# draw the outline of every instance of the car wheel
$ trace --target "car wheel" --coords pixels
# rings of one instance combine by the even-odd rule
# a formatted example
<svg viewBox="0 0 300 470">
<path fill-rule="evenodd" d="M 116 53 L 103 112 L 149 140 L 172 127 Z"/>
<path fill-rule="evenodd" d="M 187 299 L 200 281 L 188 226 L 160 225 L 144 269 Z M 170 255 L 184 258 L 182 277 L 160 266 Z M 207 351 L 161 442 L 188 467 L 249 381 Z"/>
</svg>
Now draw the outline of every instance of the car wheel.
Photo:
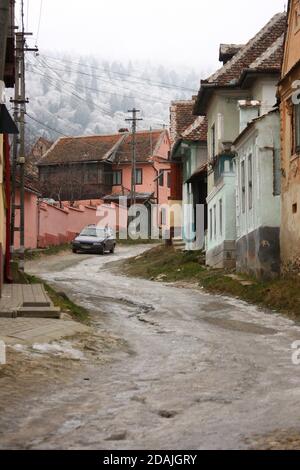
<svg viewBox="0 0 300 470">
<path fill-rule="evenodd" d="M 72 248 L 72 251 L 75 255 L 77 252 L 78 251 L 74 248 Z"/>
<path fill-rule="evenodd" d="M 99 249 L 99 254 L 102 255 L 104 255 L 104 249 L 103 247 L 100 251 Z"/>
<path fill-rule="evenodd" d="M 110 251 L 110 252 L 112 255 L 115 251 L 115 246 L 114 244 Z"/>
</svg>

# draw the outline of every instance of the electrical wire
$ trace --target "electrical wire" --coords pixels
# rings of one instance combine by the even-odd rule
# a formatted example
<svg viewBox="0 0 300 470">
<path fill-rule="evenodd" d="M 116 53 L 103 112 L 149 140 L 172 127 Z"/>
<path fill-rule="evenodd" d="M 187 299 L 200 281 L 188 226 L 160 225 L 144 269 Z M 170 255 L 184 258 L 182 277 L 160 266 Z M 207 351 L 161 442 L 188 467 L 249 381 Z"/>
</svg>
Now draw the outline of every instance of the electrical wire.
<svg viewBox="0 0 300 470">
<path fill-rule="evenodd" d="M 38 42 L 40 31 L 42 17 L 43 5 L 43 0 L 40 0 L 39 19 L 38 17 L 37 30 L 36 38 L 35 40 L 37 45 Z"/>
<path fill-rule="evenodd" d="M 30 118 L 33 121 L 40 125 L 46 129 L 50 130 L 65 138 L 72 139 L 76 139 L 76 143 L 82 146 L 87 147 L 93 148 L 95 150 L 100 150 L 97 146 L 92 144 L 88 142 L 83 142 L 78 139 L 78 137 L 68 135 L 61 131 L 55 128 L 44 123 L 37 119 L 27 112 L 26 111 L 26 116 Z M 127 152 L 123 152 L 119 150 L 117 151 L 118 155 L 128 155 Z M 93 136 L 85 135 L 87 136 L 81 136 L 84 138 L 95 137 Z M 163 130 L 158 130 L 159 132 L 163 132 Z M 152 133 L 156 132 L 152 129 Z M 121 136 L 123 134 L 120 134 L 120 138 Z M 114 135 L 118 135 L 116 134 L 111 134 Z M 138 153 L 138 148 L 137 151 Z"/>
<path fill-rule="evenodd" d="M 120 80 L 118 79 L 112 79 L 108 80 L 101 76 L 97 76 L 93 75 L 83 72 L 77 71 L 70 69 L 69 70 L 58 68 L 53 67 L 48 64 L 48 68 L 53 71 L 63 72 L 67 72 L 77 74 L 88 76 L 92 78 L 96 79 L 96 81 L 100 81 L 105 83 L 112 84 L 112 80 Z M 148 96 L 151 100 L 156 99 L 156 101 L 154 102 L 160 101 L 164 101 L 160 98 L 162 97 L 155 97 L 152 95 L 150 95 L 143 93 L 143 96 L 148 98 Z M 126 88 L 123 84 L 122 88 L 127 91 L 132 92 L 132 88 Z M 131 84 L 137 84 L 134 82 L 127 82 Z M 45 59 L 43 58 L 44 63 L 47 63 Z M 169 104 L 170 101 L 165 101 L 165 102 Z M 41 59 L 40 55 L 37 61 Z"/>
<path fill-rule="evenodd" d="M 70 85 L 74 86 L 73 87 L 77 86 L 77 88 L 81 88 L 81 89 L 103 94 L 114 96 L 118 96 L 124 98 L 130 98 L 125 94 L 123 94 L 114 92 L 110 92 L 105 90 L 101 90 L 97 88 L 94 88 L 83 85 L 75 85 L 75 83 L 60 79 L 60 82 Z M 168 104 L 171 102 L 168 100 L 163 100 L 157 96 L 156 100 L 153 96 L 153 98 L 146 98 L 142 96 L 139 98 L 144 101 L 156 103 L 158 102 Z M 46 77 L 45 73 L 40 73 L 36 71 L 30 69 L 30 73 L 44 77 Z M 29 64 L 33 67 L 36 67 L 32 64 Z M 136 95 L 137 97 L 141 95 Z"/>
<path fill-rule="evenodd" d="M 123 81 L 127 81 L 131 83 L 148 83 L 149 85 L 161 88 L 176 89 L 188 92 L 194 93 L 198 91 L 197 89 L 189 88 L 177 85 L 173 85 L 162 82 L 156 82 L 149 79 L 144 79 L 140 77 L 128 74 L 127 73 L 115 72 L 109 70 L 98 66 L 94 66 L 90 65 L 90 68 L 94 68 L 100 70 L 101 70 L 110 75 L 111 74 L 118 75 L 122 77 L 129 77 L 137 81 L 133 81 L 127 80 L 123 78 Z M 43 55 L 45 58 L 56 61 L 64 63 L 71 63 L 80 67 L 85 65 L 78 63 L 65 59 L 60 59 L 45 55 Z M 77 73 L 90 76 L 94 76 L 85 72 L 81 72 L 77 70 Z M 114 78 L 117 80 L 121 80 L 121 78 Z"/>
<path fill-rule="evenodd" d="M 27 0 L 27 12 L 26 17 L 27 15 L 26 24 L 27 32 L 29 29 L 29 14 L 30 4 L 30 0 Z"/>
<path fill-rule="evenodd" d="M 112 115 L 106 110 L 102 108 L 91 100 L 88 100 L 82 97 L 76 93 L 70 90 L 69 90 L 62 92 L 59 87 L 57 83 L 54 83 L 50 81 L 55 79 L 52 77 L 47 77 L 45 74 L 44 79 L 46 80 L 53 86 L 57 89 L 63 94 L 70 96 L 70 95 L 74 97 L 78 100 L 92 105 L 97 108 L 104 114 L 110 117 L 112 117 Z M 55 80 L 59 79 L 60 81 L 60 79 L 59 75 Z"/>
</svg>

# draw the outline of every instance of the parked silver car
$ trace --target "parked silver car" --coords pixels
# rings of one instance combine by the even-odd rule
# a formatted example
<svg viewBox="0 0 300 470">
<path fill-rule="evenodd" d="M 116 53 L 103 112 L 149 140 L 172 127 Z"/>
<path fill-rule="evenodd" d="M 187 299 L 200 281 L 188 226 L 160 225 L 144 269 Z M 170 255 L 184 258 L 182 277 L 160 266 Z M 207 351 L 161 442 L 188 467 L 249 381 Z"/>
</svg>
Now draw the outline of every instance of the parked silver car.
<svg viewBox="0 0 300 470">
<path fill-rule="evenodd" d="M 99 227 L 95 225 L 89 225 L 83 229 L 81 233 L 73 240 L 72 245 L 72 249 L 73 253 L 81 252 L 96 253 L 103 254 L 107 251 L 113 254 L 115 249 L 116 243 L 116 239 L 114 233 L 112 229 L 108 227 Z"/>
</svg>

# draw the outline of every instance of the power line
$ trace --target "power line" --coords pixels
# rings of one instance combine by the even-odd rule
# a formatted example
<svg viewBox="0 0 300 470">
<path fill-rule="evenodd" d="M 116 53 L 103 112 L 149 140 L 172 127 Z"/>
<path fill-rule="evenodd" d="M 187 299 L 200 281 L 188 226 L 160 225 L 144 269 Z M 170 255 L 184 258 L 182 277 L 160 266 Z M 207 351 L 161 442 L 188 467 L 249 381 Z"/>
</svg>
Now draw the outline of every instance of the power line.
<svg viewBox="0 0 300 470">
<path fill-rule="evenodd" d="M 68 135 L 61 131 L 56 128 L 55 128 L 44 123 L 37 119 L 27 112 L 26 111 L 26 116 L 32 120 L 46 129 L 50 130 L 65 138 L 72 139 L 76 139 L 77 144 L 78 144 L 85 147 L 89 147 L 98 150 L 100 149 L 97 146 L 92 144 L 88 142 L 82 142 L 75 136 Z M 122 151 L 118 150 L 118 155 L 127 155 L 127 153 Z M 84 138 L 95 137 L 93 136 L 85 135 L 87 136 L 81 136 Z M 120 139 L 122 135 L 123 134 L 120 134 Z M 116 134 L 111 134 L 114 135 L 118 135 Z"/>
<path fill-rule="evenodd" d="M 70 96 L 70 95 L 74 97 L 78 100 L 83 102 L 88 103 L 96 107 L 104 114 L 110 117 L 112 117 L 110 113 L 106 110 L 102 108 L 91 100 L 88 100 L 84 98 L 76 93 L 70 90 L 69 90 L 62 92 L 59 86 L 55 83 L 54 83 L 50 81 L 55 79 L 52 77 L 43 76 L 45 77 L 43 78 L 47 81 L 53 86 L 60 91 L 61 94 L 64 94 Z M 61 81 L 59 75 L 57 79 L 59 79 Z"/>
<path fill-rule="evenodd" d="M 132 75 L 126 73 L 110 71 L 110 70 L 97 66 L 90 65 L 90 68 L 101 70 L 109 74 L 120 75 L 118 76 L 125 77 L 123 76 L 136 80 L 136 82 L 128 81 L 130 80 L 124 80 L 132 83 L 143 83 L 145 82 L 152 86 L 163 88 L 174 89 L 182 90 L 183 91 L 194 93 L 199 90 L 178 85 L 174 85 L 163 82 L 156 82 L 148 79 Z M 44 55 L 44 57 L 51 60 L 65 63 L 65 62 L 73 64 L 83 68 L 84 65 L 65 59 L 60 59 L 49 56 Z M 85 75 L 94 76 L 85 72 L 79 71 L 77 69 L 77 73 Z M 117 80 L 122 80 L 119 78 L 114 78 Z"/>
<path fill-rule="evenodd" d="M 71 69 L 68 70 L 64 69 L 56 68 L 52 66 L 49 66 L 44 58 L 43 57 L 43 61 L 45 65 L 46 63 L 48 68 L 56 73 L 55 71 L 62 72 L 69 72 L 87 76 L 93 78 L 97 81 L 99 81 L 110 84 L 112 83 L 112 80 L 108 80 L 101 76 L 92 75 L 85 72 L 76 71 Z M 169 101 L 162 100 L 161 97 L 153 97 L 153 95 L 150 95 L 143 93 L 143 97 L 145 96 L 150 98 L 151 100 L 154 98 L 159 101 L 164 101 L 169 104 Z M 126 90 L 132 93 L 132 89 L 127 87 L 122 86 L 124 90 Z M 134 82 L 126 81 L 131 84 L 137 84 Z M 38 58 L 41 59 L 41 57 Z M 112 79 L 115 80 L 117 79 Z"/>
<path fill-rule="evenodd" d="M 70 137 L 60 131 L 50 126 L 43 123 L 29 114 L 30 113 L 26 112 L 26 116 L 30 118 L 32 120 L 44 127 L 44 128 L 52 131 L 56 133 L 65 137 Z"/>
<path fill-rule="evenodd" d="M 30 4 L 30 0 L 27 0 L 27 12 L 26 17 L 27 15 L 26 23 L 26 27 L 28 32 L 29 26 L 29 14 Z"/>
<path fill-rule="evenodd" d="M 129 98 L 125 93 L 123 94 L 114 92 L 110 92 L 105 90 L 101 90 L 97 88 L 94 88 L 83 85 L 76 85 L 81 89 L 108 95 L 114 96 L 118 96 L 124 98 Z M 141 96 L 140 99 L 144 101 L 156 103 L 159 102 L 168 104 L 171 103 L 167 100 L 162 100 L 162 99 L 158 97 L 148 98 Z M 30 71 L 31 73 L 47 78 L 47 76 L 43 73 L 38 73 L 37 71 L 31 70 Z M 75 88 L 76 84 L 75 83 L 60 79 L 60 83 L 61 82 L 71 85 Z M 34 65 L 30 63 L 31 67 L 38 67 Z"/>
<path fill-rule="evenodd" d="M 42 16 L 43 4 L 43 0 L 40 0 L 40 5 L 39 14 L 37 30 L 36 39 L 36 43 L 38 42 L 40 31 L 41 22 Z"/>
</svg>

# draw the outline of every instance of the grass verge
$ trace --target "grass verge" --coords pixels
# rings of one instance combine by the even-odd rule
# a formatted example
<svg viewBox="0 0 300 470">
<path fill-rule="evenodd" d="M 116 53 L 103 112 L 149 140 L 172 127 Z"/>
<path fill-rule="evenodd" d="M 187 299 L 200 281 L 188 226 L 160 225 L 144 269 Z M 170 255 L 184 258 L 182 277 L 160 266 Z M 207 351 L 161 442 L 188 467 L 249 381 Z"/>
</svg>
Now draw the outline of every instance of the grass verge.
<svg viewBox="0 0 300 470">
<path fill-rule="evenodd" d="M 76 320 L 86 324 L 90 323 L 89 322 L 89 314 L 88 310 L 74 303 L 65 293 L 56 291 L 54 288 L 46 283 L 40 278 L 26 273 L 24 276 L 28 284 L 43 284 L 46 291 L 48 295 L 53 303 L 55 307 L 60 307 L 61 311 L 70 315 Z"/>
<path fill-rule="evenodd" d="M 49 256 L 53 255 L 58 254 L 65 251 L 70 251 L 71 253 L 71 244 L 69 243 L 68 243 L 60 245 L 52 246 L 44 249 L 28 250 L 25 251 L 25 260 L 31 260 L 36 259 L 42 256 Z"/>
<path fill-rule="evenodd" d="M 120 245 L 130 246 L 139 245 L 144 245 L 142 244 L 148 245 L 152 245 L 156 244 L 156 245 L 161 243 L 161 240 L 143 239 L 134 240 L 130 238 L 129 238 L 125 240 L 117 238 L 117 244 Z"/>
<path fill-rule="evenodd" d="M 216 270 L 205 267 L 203 263 L 203 252 L 177 252 L 171 247 L 160 246 L 154 248 L 139 256 L 128 260 L 124 262 L 123 267 L 124 273 L 131 276 L 166 282 L 182 281 L 196 283 L 208 291 L 214 293 L 232 296 L 263 307 L 287 314 L 295 319 L 300 319 L 300 276 L 293 276 L 269 281 L 261 282 L 248 276 L 240 276 L 242 280 L 251 281 L 244 286 L 240 281 L 229 276 L 233 273 L 225 270 Z"/>
</svg>

